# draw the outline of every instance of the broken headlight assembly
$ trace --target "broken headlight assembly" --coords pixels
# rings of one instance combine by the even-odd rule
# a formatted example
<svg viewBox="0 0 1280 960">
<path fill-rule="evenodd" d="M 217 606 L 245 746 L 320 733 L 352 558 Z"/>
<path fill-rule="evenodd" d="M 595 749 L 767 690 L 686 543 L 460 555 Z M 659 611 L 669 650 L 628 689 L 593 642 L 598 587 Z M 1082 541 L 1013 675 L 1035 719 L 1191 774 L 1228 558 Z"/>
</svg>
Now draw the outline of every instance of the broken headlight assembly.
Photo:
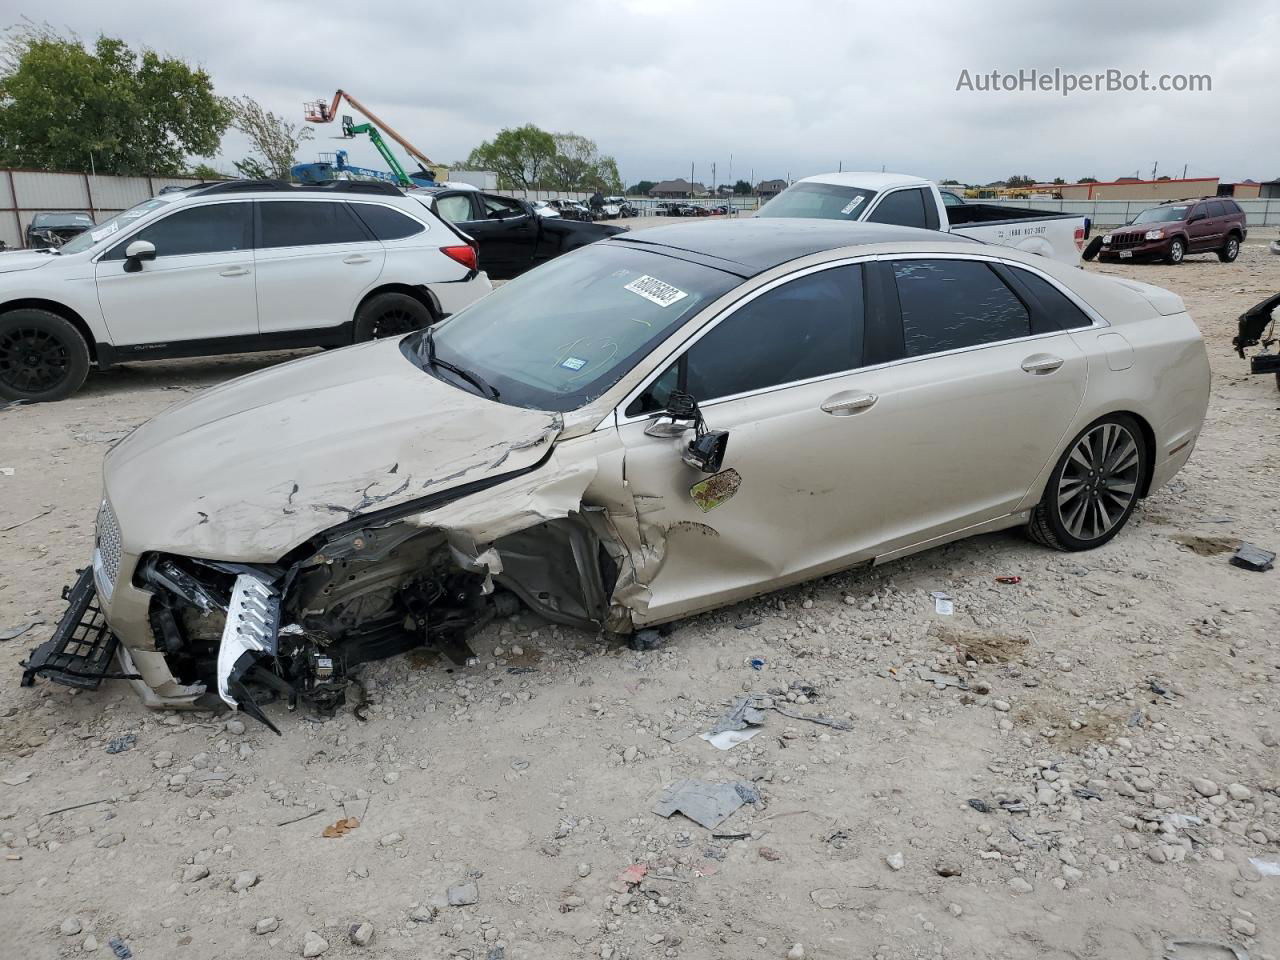
<svg viewBox="0 0 1280 960">
<path fill-rule="evenodd" d="M 1238 354 L 1243 360 L 1246 356 L 1245 350 L 1250 347 L 1261 345 L 1263 350 L 1249 357 L 1252 374 L 1275 373 L 1280 389 L 1280 353 L 1272 352 L 1272 348 L 1280 341 L 1275 332 L 1276 319 L 1275 312 L 1280 306 L 1280 294 L 1276 294 L 1255 305 L 1238 318 L 1238 331 L 1232 342 Z"/>
</svg>

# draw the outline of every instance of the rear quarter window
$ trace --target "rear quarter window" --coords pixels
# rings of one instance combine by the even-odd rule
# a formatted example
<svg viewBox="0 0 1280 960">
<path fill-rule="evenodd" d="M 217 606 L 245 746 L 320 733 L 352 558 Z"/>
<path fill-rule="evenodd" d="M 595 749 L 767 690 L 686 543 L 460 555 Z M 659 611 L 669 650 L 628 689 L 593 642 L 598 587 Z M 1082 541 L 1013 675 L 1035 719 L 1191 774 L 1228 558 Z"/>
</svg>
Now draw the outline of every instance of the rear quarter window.
<svg viewBox="0 0 1280 960">
<path fill-rule="evenodd" d="M 427 228 L 424 224 L 394 209 L 380 204 L 358 203 L 352 204 L 352 208 L 377 239 L 381 241 L 397 240 L 424 232 Z"/>
<path fill-rule="evenodd" d="M 1010 268 L 1015 279 L 1027 288 L 1051 329 L 1061 329 L 1066 330 L 1086 328 L 1093 325 L 1092 319 L 1055 286 L 1037 274 L 1014 267 Z"/>
</svg>

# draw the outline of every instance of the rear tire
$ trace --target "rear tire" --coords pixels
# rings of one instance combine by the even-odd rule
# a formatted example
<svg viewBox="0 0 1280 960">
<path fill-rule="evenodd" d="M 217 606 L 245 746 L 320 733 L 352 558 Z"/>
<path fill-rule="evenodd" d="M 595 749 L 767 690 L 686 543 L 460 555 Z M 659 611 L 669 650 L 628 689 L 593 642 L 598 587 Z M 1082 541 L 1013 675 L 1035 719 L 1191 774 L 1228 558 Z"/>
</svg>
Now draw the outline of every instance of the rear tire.
<svg viewBox="0 0 1280 960">
<path fill-rule="evenodd" d="M 1186 250 L 1185 243 L 1181 239 L 1175 238 L 1170 244 L 1169 250 L 1166 256 L 1166 262 L 1172 265 L 1177 265 L 1184 261 Z"/>
<path fill-rule="evenodd" d="M 1131 416 L 1116 414 L 1104 417 L 1091 424 L 1072 440 L 1051 474 L 1040 502 L 1033 510 L 1027 529 L 1033 540 L 1054 549 L 1070 552 L 1091 549 L 1107 543 L 1124 527 L 1136 506 L 1150 455 L 1138 423 Z"/>
<path fill-rule="evenodd" d="M 1218 258 L 1221 262 L 1228 263 L 1235 261 L 1240 251 L 1240 241 L 1238 237 L 1233 234 L 1229 235 L 1224 245 L 1218 252 Z"/>
<path fill-rule="evenodd" d="M 0 314 L 0 398 L 40 402 L 61 400 L 77 391 L 86 379 L 90 364 L 88 345 L 76 327 L 63 317 L 46 310 L 23 308 Z"/>
<path fill-rule="evenodd" d="M 358 343 L 380 338 L 400 336 L 431 325 L 435 319 L 431 310 L 414 298 L 404 293 L 388 292 L 375 295 L 362 304 L 356 314 L 354 326 L 354 341 Z"/>
</svg>

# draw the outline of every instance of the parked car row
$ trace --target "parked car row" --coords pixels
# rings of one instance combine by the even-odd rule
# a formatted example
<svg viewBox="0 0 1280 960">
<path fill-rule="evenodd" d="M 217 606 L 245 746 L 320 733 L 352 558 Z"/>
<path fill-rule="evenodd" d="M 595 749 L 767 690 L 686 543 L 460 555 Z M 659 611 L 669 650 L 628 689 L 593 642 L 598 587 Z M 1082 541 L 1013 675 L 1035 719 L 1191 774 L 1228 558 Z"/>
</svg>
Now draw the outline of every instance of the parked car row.
<svg viewBox="0 0 1280 960">
<path fill-rule="evenodd" d="M 676 216 L 691 217 L 736 215 L 736 208 L 731 204 L 709 204 L 693 203 L 686 201 L 664 201 L 658 203 L 655 208 L 655 215 L 662 216 Z"/>
</svg>

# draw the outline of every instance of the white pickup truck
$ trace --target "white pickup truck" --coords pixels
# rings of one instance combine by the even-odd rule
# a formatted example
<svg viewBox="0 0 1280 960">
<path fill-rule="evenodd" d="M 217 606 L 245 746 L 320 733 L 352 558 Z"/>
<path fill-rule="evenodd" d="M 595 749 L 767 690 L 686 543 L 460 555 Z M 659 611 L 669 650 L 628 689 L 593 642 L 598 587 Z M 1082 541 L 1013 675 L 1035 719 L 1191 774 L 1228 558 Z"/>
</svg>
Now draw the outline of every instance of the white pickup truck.
<svg viewBox="0 0 1280 960">
<path fill-rule="evenodd" d="M 968 202 L 922 178 L 898 174 L 863 172 L 842 172 L 817 175 L 799 180 L 770 200 L 755 215 L 759 217 L 814 218 L 887 223 L 957 233 L 987 243 L 1008 246 L 1075 265 L 1088 236 L 1089 222 L 1084 216 Z"/>
</svg>

